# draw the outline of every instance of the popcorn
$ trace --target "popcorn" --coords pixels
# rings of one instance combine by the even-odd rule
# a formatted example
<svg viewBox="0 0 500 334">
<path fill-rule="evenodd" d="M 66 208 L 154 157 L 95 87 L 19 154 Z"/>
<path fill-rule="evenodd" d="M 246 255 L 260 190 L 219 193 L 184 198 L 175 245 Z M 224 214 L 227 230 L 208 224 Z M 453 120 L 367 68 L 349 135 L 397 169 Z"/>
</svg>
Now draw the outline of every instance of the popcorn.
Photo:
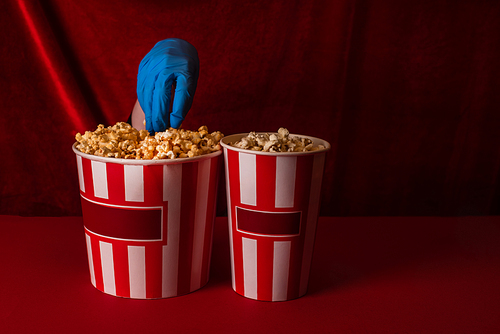
<svg viewBox="0 0 500 334">
<path fill-rule="evenodd" d="M 202 126 L 196 131 L 170 128 L 163 132 L 157 132 L 154 136 L 150 136 L 147 130 L 138 130 L 134 128 L 129 124 L 124 122 L 118 122 L 113 126 L 105 127 L 100 123 L 94 132 L 86 131 L 84 135 L 77 133 L 75 137 L 78 143 L 75 147 L 81 152 L 98 156 L 114 158 L 135 159 L 171 159 L 193 157 L 217 151 L 221 149 L 219 142 L 225 136 L 219 131 L 209 133 L 207 126 Z"/>
<path fill-rule="evenodd" d="M 247 136 L 232 144 L 232 146 L 245 149 L 268 152 L 300 152 L 321 150 L 326 147 L 322 145 L 314 146 L 312 140 L 308 138 L 295 136 L 290 136 L 288 129 L 281 127 L 276 134 L 250 132 Z"/>
</svg>

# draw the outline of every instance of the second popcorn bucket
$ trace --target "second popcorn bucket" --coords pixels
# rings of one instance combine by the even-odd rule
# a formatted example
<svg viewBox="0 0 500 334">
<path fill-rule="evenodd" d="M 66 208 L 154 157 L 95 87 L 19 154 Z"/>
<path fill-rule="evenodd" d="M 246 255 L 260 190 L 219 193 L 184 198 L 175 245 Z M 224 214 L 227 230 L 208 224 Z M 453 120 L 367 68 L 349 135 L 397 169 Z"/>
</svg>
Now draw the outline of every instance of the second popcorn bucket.
<svg viewBox="0 0 500 334">
<path fill-rule="evenodd" d="M 175 297 L 197 290 L 208 282 L 212 241 L 213 224 L 215 216 L 219 169 L 222 159 L 222 150 L 192 158 L 157 160 L 118 159 L 101 157 L 83 153 L 77 150 L 74 144 L 73 149 L 76 155 L 82 207 L 91 283 L 100 291 L 114 296 L 143 299 Z"/>
<path fill-rule="evenodd" d="M 225 137 L 220 142 L 224 149 L 232 277 L 232 286 L 235 292 L 251 299 L 266 301 L 286 301 L 306 295 L 320 203 L 320 194 L 326 154 L 330 147 L 329 143 L 317 138 L 294 135 L 298 138 L 302 137 L 311 139 L 314 145 L 323 145 L 321 150 L 302 152 L 264 152 L 239 148 L 231 145 L 248 134 L 238 134 Z"/>
</svg>

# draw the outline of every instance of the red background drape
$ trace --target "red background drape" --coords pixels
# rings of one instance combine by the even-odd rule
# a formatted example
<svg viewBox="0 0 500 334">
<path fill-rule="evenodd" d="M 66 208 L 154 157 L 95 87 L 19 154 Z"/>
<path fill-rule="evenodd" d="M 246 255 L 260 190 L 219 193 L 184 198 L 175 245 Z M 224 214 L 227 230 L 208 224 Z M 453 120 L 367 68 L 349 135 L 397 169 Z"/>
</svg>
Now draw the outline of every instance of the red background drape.
<svg viewBox="0 0 500 334">
<path fill-rule="evenodd" d="M 0 3 L 0 99 L 1 103 L 0 214 L 41 215 L 76 215 L 81 214 L 75 158 L 71 148 L 75 133 L 94 129 L 98 123 L 110 125 L 128 118 L 136 98 L 135 88 L 138 63 L 157 41 L 170 37 L 183 38 L 197 47 L 201 61 L 200 77 L 194 103 L 183 127 L 193 129 L 204 124 L 227 135 L 247 131 L 275 131 L 283 125 L 292 132 L 324 138 L 333 145 L 327 159 L 322 195 L 321 215 L 487 215 L 500 213 L 500 2 L 483 0 L 431 1 L 356 1 L 352 0 L 278 1 L 177 1 L 131 0 L 119 1 L 7 0 Z M 224 214 L 224 190 L 222 181 L 218 214 Z"/>
</svg>

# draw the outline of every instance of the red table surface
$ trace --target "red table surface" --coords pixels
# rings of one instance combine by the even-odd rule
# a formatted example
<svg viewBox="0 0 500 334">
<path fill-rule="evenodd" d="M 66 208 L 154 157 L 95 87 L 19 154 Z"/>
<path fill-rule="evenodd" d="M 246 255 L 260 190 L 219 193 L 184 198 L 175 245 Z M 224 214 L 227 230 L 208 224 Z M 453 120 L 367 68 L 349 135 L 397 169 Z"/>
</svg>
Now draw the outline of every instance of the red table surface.
<svg viewBox="0 0 500 334">
<path fill-rule="evenodd" d="M 227 219 L 219 216 L 215 225 L 210 282 L 200 290 L 180 297 L 154 300 L 134 300 L 109 296 L 95 289 L 90 283 L 82 217 L 32 217 L 0 216 L 1 235 L 0 288 L 0 333 L 70 333 L 187 332 L 282 333 L 286 332 L 315 333 L 337 332 L 360 333 L 500 333 L 500 217 L 378 217 L 320 218 L 318 226 L 308 294 L 302 298 L 285 302 L 263 302 L 247 299 L 235 293 L 231 287 Z"/>
</svg>

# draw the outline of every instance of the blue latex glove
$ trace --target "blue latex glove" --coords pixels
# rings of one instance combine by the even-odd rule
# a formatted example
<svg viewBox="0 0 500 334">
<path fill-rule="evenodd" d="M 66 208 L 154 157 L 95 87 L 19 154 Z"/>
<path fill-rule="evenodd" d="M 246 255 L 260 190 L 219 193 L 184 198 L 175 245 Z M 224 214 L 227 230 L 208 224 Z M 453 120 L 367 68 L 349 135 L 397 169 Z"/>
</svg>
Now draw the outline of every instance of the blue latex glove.
<svg viewBox="0 0 500 334">
<path fill-rule="evenodd" d="M 145 114 L 146 128 L 152 135 L 156 132 L 163 131 L 170 127 L 177 128 L 181 125 L 192 104 L 199 74 L 199 62 L 197 50 L 193 45 L 181 39 L 171 38 L 157 43 L 140 63 L 137 80 L 137 94 L 139 103 Z M 170 110 L 172 95 L 172 86 L 175 87 L 174 99 Z"/>
</svg>

